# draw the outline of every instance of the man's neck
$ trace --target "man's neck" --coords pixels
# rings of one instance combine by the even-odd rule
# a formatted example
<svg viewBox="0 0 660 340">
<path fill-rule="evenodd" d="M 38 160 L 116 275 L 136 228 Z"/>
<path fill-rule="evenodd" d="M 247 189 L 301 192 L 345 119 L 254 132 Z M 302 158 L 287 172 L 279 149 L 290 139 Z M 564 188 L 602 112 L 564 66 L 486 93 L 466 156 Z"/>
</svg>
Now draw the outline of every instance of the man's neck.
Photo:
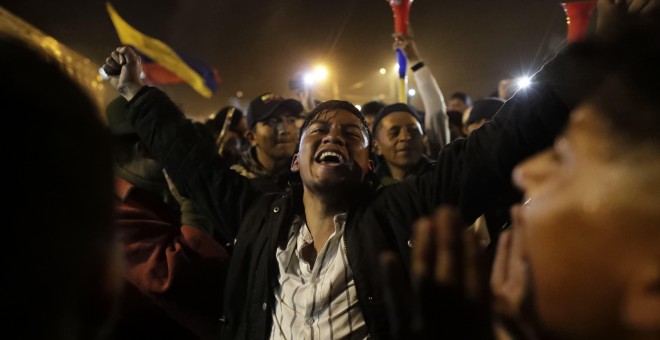
<svg viewBox="0 0 660 340">
<path fill-rule="evenodd" d="M 257 146 L 256 150 L 256 154 L 257 160 L 266 171 L 271 174 L 275 174 L 279 172 L 289 165 L 289 159 L 276 160 L 268 156 L 262 151 Z"/>
<path fill-rule="evenodd" d="M 399 182 L 403 180 L 413 172 L 414 166 L 408 167 L 399 167 L 388 163 L 388 168 L 393 179 Z"/>
<path fill-rule="evenodd" d="M 337 204 L 337 200 L 329 200 L 314 193 L 309 190 L 305 190 L 303 196 L 303 201 L 305 212 L 306 224 L 312 236 L 314 248 L 318 254 L 329 238 L 335 231 L 334 217 L 338 214 L 347 212 L 348 206 L 345 199 L 341 204 Z"/>
</svg>

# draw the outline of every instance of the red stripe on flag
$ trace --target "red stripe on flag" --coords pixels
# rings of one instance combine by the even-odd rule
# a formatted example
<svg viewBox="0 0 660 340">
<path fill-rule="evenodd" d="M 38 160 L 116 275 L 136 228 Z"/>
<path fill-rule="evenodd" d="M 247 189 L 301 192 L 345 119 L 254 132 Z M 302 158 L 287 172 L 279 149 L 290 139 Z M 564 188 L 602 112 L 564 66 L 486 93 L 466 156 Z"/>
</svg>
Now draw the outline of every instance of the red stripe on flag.
<svg viewBox="0 0 660 340">
<path fill-rule="evenodd" d="M 158 85 L 173 84 L 183 83 L 184 81 L 176 75 L 163 67 L 159 64 L 153 63 L 142 63 L 142 69 L 146 81 L 150 84 Z"/>
</svg>

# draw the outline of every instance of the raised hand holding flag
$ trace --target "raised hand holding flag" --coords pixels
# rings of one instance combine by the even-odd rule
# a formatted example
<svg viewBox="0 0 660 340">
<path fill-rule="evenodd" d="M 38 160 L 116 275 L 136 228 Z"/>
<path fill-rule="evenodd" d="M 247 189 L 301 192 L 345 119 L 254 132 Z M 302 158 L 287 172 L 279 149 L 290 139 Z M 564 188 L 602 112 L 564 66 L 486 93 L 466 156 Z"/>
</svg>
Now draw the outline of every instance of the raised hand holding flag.
<svg viewBox="0 0 660 340">
<path fill-rule="evenodd" d="M 118 34 L 121 44 L 132 46 L 142 58 L 144 64 L 142 69 L 148 81 L 159 84 L 167 84 L 176 82 L 176 78 L 189 84 L 192 88 L 203 96 L 209 98 L 218 87 L 218 78 L 214 70 L 200 62 L 182 56 L 160 40 L 148 36 L 138 31 L 121 18 L 110 3 L 106 3 L 107 10 Z"/>
</svg>

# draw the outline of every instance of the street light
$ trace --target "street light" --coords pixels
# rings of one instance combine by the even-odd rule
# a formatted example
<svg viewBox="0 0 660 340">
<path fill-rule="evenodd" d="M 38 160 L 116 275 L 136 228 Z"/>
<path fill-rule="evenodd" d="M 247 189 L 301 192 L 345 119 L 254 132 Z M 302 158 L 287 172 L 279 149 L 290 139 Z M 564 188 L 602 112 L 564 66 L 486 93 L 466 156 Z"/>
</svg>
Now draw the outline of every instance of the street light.
<svg viewBox="0 0 660 340">
<path fill-rule="evenodd" d="M 313 85 L 318 82 L 325 80 L 328 74 L 327 68 L 323 66 L 316 66 L 313 71 L 305 73 L 303 76 L 303 80 L 305 85 L 309 86 Z"/>
<path fill-rule="evenodd" d="M 303 77 L 304 84 L 309 86 L 314 84 L 316 79 L 315 80 L 314 74 L 310 73 L 306 73 Z"/>
<path fill-rule="evenodd" d="M 327 68 L 325 66 L 319 65 L 314 70 L 314 75 L 316 80 L 319 81 L 325 80 L 328 74 Z"/>
<path fill-rule="evenodd" d="M 531 85 L 531 77 L 527 76 L 523 76 L 518 78 L 517 78 L 516 82 L 519 89 L 523 89 L 526 88 Z"/>
</svg>

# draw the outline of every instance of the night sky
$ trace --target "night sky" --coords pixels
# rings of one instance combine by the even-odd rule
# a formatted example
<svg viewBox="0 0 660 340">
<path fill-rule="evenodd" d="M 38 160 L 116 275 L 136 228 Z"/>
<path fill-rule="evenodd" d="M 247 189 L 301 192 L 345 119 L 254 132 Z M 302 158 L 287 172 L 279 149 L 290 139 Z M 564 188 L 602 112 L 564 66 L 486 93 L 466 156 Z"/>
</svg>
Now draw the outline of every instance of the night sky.
<svg viewBox="0 0 660 340">
<path fill-rule="evenodd" d="M 163 87 L 184 109 L 193 118 L 211 113 L 235 99 L 237 91 L 242 91 L 241 105 L 263 92 L 274 91 L 287 96 L 295 95 L 288 89 L 289 78 L 320 63 L 326 65 L 330 73 L 325 82 L 317 85 L 315 93 L 321 100 L 330 99 L 332 82 L 338 84 L 340 97 L 361 104 L 383 93 L 386 102 L 391 102 L 391 79 L 378 73 L 381 66 L 391 71 L 395 62 L 391 34 L 393 30 L 392 12 L 386 0 L 241 0 L 237 1 L 217 0 L 113 0 L 112 4 L 123 18 L 141 32 L 161 40 L 177 50 L 217 68 L 223 81 L 218 92 L 210 99 L 203 98 L 186 85 L 171 85 Z M 446 97 L 455 91 L 465 91 L 475 99 L 494 92 L 499 79 L 536 71 L 563 42 L 566 32 L 564 13 L 559 1 L 545 0 L 414 0 L 410 17 L 421 57 L 432 70 Z M 102 0 L 61 0 L 57 1 L 15 0 L 0 0 L 1 6 L 51 36 L 101 65 L 106 56 L 120 43 Z M 420 100 L 416 97 L 412 104 L 421 107 Z"/>
</svg>

